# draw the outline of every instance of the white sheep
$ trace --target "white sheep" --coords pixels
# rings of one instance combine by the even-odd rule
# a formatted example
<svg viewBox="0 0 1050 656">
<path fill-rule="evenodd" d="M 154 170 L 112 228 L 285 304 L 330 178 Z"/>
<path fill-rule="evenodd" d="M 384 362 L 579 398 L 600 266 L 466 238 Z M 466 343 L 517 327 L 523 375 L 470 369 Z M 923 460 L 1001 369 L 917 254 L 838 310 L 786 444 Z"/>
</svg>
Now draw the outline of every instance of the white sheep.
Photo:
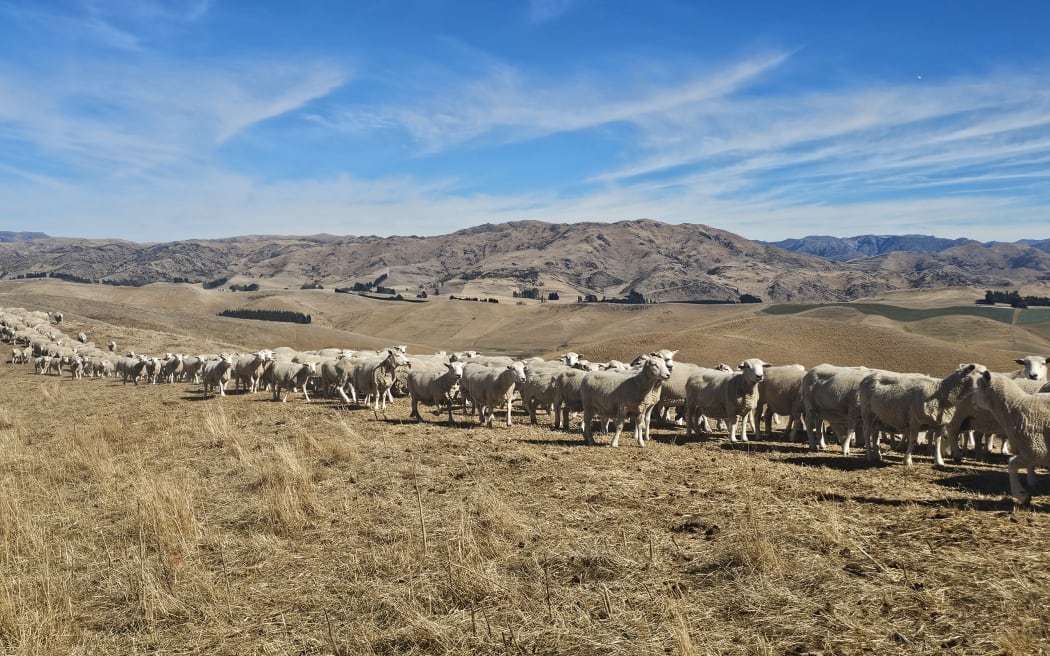
<svg viewBox="0 0 1050 656">
<path fill-rule="evenodd" d="M 1047 365 L 1050 360 L 1050 358 L 1042 356 L 1029 356 L 1019 358 L 1014 361 L 1021 366 L 1021 369 L 1005 374 L 1012 379 L 1026 378 L 1030 380 L 1047 380 Z"/>
<path fill-rule="evenodd" d="M 362 357 L 354 363 L 352 379 L 355 395 L 364 394 L 369 398 L 373 399 L 373 410 L 386 409 L 386 392 L 394 385 L 397 367 L 409 366 L 409 361 L 401 351 L 393 348 L 383 349 L 381 354 L 371 357 Z"/>
<path fill-rule="evenodd" d="M 213 388 L 217 388 L 220 396 L 225 396 L 225 390 L 227 382 L 231 379 L 233 363 L 232 355 L 225 353 L 220 355 L 218 360 L 209 360 L 204 363 L 201 374 L 203 385 L 202 398 L 207 398 L 209 390 Z"/>
<path fill-rule="evenodd" d="M 530 416 L 530 420 L 533 425 L 538 423 L 536 412 L 537 407 L 543 407 L 549 410 L 553 408 L 557 394 L 557 376 L 572 368 L 562 360 L 556 360 L 549 362 L 530 365 L 527 374 L 526 380 L 520 387 L 519 392 L 523 406 Z"/>
<path fill-rule="evenodd" d="M 903 434 L 908 440 L 903 462 L 907 466 L 911 466 L 914 449 L 920 430 L 934 431 L 939 435 L 954 416 L 954 410 L 976 365 L 967 365 L 957 369 L 944 378 L 939 379 L 919 374 L 876 371 L 864 377 L 859 385 L 858 398 L 866 448 L 866 456 L 869 462 L 881 461 L 882 455 L 879 446 L 880 427 Z M 935 465 L 944 466 L 938 439 L 932 443 L 937 446 L 935 454 Z"/>
<path fill-rule="evenodd" d="M 316 365 L 312 362 L 294 362 L 279 360 L 269 360 L 262 376 L 272 387 L 274 401 L 286 402 L 291 391 L 301 388 L 307 402 L 311 401 L 306 388 L 308 380 L 316 373 Z M 283 398 L 281 394 L 282 388 L 284 392 Z"/>
<path fill-rule="evenodd" d="M 714 370 L 702 371 L 689 376 L 686 387 L 685 414 L 686 418 L 687 436 L 696 434 L 700 415 L 710 418 L 733 420 L 733 424 L 730 430 L 730 442 L 736 442 L 737 425 L 741 426 L 741 440 L 747 442 L 747 416 L 753 414 L 757 401 L 757 386 L 764 376 L 765 368 L 772 366 L 758 358 L 748 358 L 739 364 L 736 373 Z"/>
<path fill-rule="evenodd" d="M 493 426 L 495 408 L 502 403 L 506 403 L 506 426 L 512 425 L 512 401 L 516 386 L 523 384 L 526 380 L 527 371 L 524 362 L 516 361 L 501 367 L 494 367 L 468 361 L 463 367 L 463 372 L 460 384 L 464 403 L 469 400 L 475 407 L 480 424 L 488 423 L 489 428 Z"/>
<path fill-rule="evenodd" d="M 843 454 L 848 455 L 852 438 L 860 428 L 859 384 L 872 370 L 865 367 L 843 367 L 827 364 L 820 364 L 807 371 L 803 378 L 802 393 L 805 421 L 810 451 L 817 450 L 819 433 L 819 448 L 825 448 L 823 429 L 825 421 L 840 439 Z"/>
<path fill-rule="evenodd" d="M 406 381 L 411 401 L 411 416 L 423 421 L 418 409 L 420 403 L 438 407 L 437 414 L 441 413 L 441 406 L 447 406 L 449 426 L 453 424 L 453 396 L 463 374 L 463 364 L 459 362 L 450 362 L 438 367 L 432 367 L 418 363 L 414 363 Z"/>
<path fill-rule="evenodd" d="M 957 404 L 952 418 L 943 434 L 949 445 L 952 460 L 957 463 L 962 462 L 962 451 L 959 437 L 964 433 L 968 434 L 968 448 L 976 448 L 978 457 L 982 457 L 991 450 L 994 435 L 1002 435 L 1002 430 L 994 416 L 987 410 L 976 406 L 971 394 L 962 397 Z M 1028 393 L 1050 392 L 1050 383 L 1024 378 L 1014 378 L 1014 382 L 1022 389 Z M 1003 443 L 1003 455 L 1010 455 L 1005 439 Z M 974 432 L 980 436 L 976 442 L 973 437 Z M 941 451 L 941 445 L 937 444 L 935 452 Z M 936 441 L 940 442 L 941 437 L 939 434 Z"/>
<path fill-rule="evenodd" d="M 795 440 L 799 428 L 805 428 L 802 418 L 803 412 L 801 389 L 806 370 L 802 364 L 793 364 L 767 367 L 758 386 L 758 397 L 755 411 L 756 431 L 764 419 L 766 436 L 772 437 L 772 421 L 774 415 L 788 416 L 787 432 L 791 441 Z"/>
<path fill-rule="evenodd" d="M 1050 466 L 1050 396 L 1039 394 L 1029 394 L 1016 385 L 1015 381 L 1004 375 L 995 374 L 982 367 L 971 376 L 970 392 L 976 405 L 991 412 L 1005 432 L 1014 455 L 1007 461 L 1012 496 L 1020 503 L 1027 504 L 1030 499 L 1030 492 L 1023 487 L 1018 473 L 1021 467 L 1028 468 L 1028 487 L 1033 487 L 1035 483 L 1034 467 L 1040 466 L 1045 467 Z"/>
<path fill-rule="evenodd" d="M 240 356 L 235 360 L 233 376 L 236 380 L 236 386 L 239 390 L 242 386 L 247 392 L 253 394 L 257 392 L 262 375 L 267 363 L 272 359 L 272 353 L 266 349 Z"/>
<path fill-rule="evenodd" d="M 599 420 L 603 424 L 608 419 L 615 421 L 615 433 L 610 446 L 616 447 L 626 421 L 630 418 L 634 423 L 634 436 L 639 446 L 643 448 L 649 437 L 649 424 L 647 419 L 660 397 L 661 384 L 671 376 L 664 358 L 655 354 L 636 359 L 640 367 L 627 372 L 597 371 L 587 373 L 579 385 L 583 415 L 582 429 L 585 444 L 594 445 L 592 421 Z"/>
</svg>

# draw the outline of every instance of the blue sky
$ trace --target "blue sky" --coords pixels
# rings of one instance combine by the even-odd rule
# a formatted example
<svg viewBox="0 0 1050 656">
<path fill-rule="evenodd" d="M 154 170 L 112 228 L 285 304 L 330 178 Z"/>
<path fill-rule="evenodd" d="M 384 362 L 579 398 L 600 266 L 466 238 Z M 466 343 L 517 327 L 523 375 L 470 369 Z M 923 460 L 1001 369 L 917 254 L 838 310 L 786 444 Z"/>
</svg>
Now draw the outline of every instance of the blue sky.
<svg viewBox="0 0 1050 656">
<path fill-rule="evenodd" d="M 1050 236 L 1050 5 L 1040 2 L 735 2 L 574 0 L 278 2 L 199 0 L 0 1 L 0 230 L 40 230 L 53 235 L 156 241 L 255 234 L 436 235 L 479 224 L 524 219 L 565 222 L 650 218 L 671 223 L 702 223 L 764 241 L 799 236 L 916 233 L 1006 241 Z"/>
</svg>

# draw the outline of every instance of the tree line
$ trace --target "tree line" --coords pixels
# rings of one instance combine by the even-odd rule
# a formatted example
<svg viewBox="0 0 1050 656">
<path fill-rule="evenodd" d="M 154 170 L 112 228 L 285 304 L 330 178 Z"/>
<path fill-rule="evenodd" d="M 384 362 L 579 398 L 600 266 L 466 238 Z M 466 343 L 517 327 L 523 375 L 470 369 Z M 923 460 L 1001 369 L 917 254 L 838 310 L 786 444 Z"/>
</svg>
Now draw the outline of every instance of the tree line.
<svg viewBox="0 0 1050 656">
<path fill-rule="evenodd" d="M 1026 308 L 1030 306 L 1050 306 L 1050 297 L 1025 296 L 1021 296 L 1017 290 L 1009 291 L 997 291 L 987 290 L 983 299 L 978 299 L 975 303 L 987 305 L 993 305 L 998 303 L 1007 304 L 1015 308 Z"/>
<path fill-rule="evenodd" d="M 294 323 L 303 324 L 309 324 L 313 321 L 311 315 L 291 311 L 273 310 L 239 309 L 227 309 L 217 314 L 220 316 L 247 319 Z"/>
</svg>

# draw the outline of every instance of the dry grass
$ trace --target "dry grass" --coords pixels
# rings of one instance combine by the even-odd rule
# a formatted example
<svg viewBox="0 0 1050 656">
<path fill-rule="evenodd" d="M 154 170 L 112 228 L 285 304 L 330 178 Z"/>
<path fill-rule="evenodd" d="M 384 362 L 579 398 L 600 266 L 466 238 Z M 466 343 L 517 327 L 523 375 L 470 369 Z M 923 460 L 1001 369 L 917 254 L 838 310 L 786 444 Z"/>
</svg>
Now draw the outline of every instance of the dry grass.
<svg viewBox="0 0 1050 656">
<path fill-rule="evenodd" d="M 775 440 L 734 447 L 721 438 L 672 442 L 673 428 L 656 426 L 650 447 L 584 448 L 579 435 L 524 425 L 493 429 L 411 422 L 403 399 L 381 415 L 324 401 L 272 403 L 264 393 L 202 400 L 193 385 L 124 386 L 110 381 L 53 379 L 7 363 L 0 366 L 0 644 L 3 653 L 414 654 L 697 654 L 1046 653 L 1050 638 L 1050 568 L 1041 556 L 1050 518 L 1040 496 L 1027 511 L 1012 508 L 1002 462 L 933 470 L 927 457 L 908 470 L 890 453 L 887 466 L 868 468 L 859 457 L 807 453 L 801 445 Z M 640 351 L 663 339 L 702 357 L 782 347 L 797 356 L 814 325 L 835 355 L 865 335 L 896 335 L 896 351 L 880 337 L 856 357 L 879 357 L 935 344 L 938 358 L 959 360 L 960 349 L 927 337 L 829 319 L 724 317 L 704 330 L 625 336 L 618 348 Z M 144 326 L 128 336 L 159 345 L 166 334 Z M 203 349 L 215 339 L 187 332 L 177 338 Z M 612 335 L 595 333 L 591 341 L 616 348 Z M 624 312 L 618 331 L 637 317 Z M 744 335 L 742 346 L 724 335 Z"/>
</svg>

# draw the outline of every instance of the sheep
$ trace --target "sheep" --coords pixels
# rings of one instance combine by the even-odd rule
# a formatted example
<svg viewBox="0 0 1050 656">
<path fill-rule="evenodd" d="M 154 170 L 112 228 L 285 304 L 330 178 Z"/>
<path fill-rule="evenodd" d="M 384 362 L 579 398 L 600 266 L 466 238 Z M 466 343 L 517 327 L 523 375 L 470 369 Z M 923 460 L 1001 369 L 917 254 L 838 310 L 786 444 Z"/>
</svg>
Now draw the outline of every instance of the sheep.
<svg viewBox="0 0 1050 656">
<path fill-rule="evenodd" d="M 86 343 L 87 341 L 87 337 L 85 333 L 81 331 L 82 332 L 78 332 L 77 336 L 77 340 L 82 343 Z"/>
<path fill-rule="evenodd" d="M 261 350 L 254 353 L 240 356 L 234 362 L 234 375 L 238 390 L 242 387 L 249 393 L 255 394 L 258 390 L 260 380 L 267 363 L 271 358 L 271 352 L 267 350 Z"/>
<path fill-rule="evenodd" d="M 746 430 L 746 417 L 754 411 L 757 400 L 756 388 L 764 376 L 765 368 L 772 366 L 758 358 L 750 358 L 741 362 L 737 368 L 739 372 L 735 373 L 713 370 L 701 371 L 690 376 L 687 382 L 685 405 L 687 436 L 697 433 L 698 416 L 702 414 L 707 417 L 734 420 L 730 432 L 730 442 L 736 442 L 737 425 L 741 425 L 741 441 L 748 441 Z"/>
<path fill-rule="evenodd" d="M 466 352 L 476 354 L 472 356 L 462 357 L 457 357 L 455 361 L 460 361 L 464 363 L 472 363 L 501 368 L 514 363 L 515 359 L 508 356 L 491 356 L 479 355 L 474 352 Z"/>
<path fill-rule="evenodd" d="M 980 366 L 970 378 L 968 390 L 976 406 L 987 410 L 993 415 L 1004 431 L 1014 453 L 1008 462 L 1008 469 L 1011 493 L 1018 502 L 1025 506 L 1030 500 L 1031 493 L 1022 486 L 1018 473 L 1021 467 L 1028 467 L 1027 486 L 1032 488 L 1035 483 L 1034 466 L 1050 467 L 1050 397 L 1042 394 L 1029 394 L 1019 387 L 1014 380 L 1005 375 L 995 374 Z"/>
<path fill-rule="evenodd" d="M 874 370 L 863 367 L 843 367 L 827 364 L 820 364 L 807 371 L 803 378 L 802 393 L 805 423 L 808 436 L 809 450 L 816 451 L 818 446 L 817 436 L 819 432 L 819 446 L 824 449 L 823 423 L 827 422 L 841 441 L 843 455 L 848 455 L 851 441 L 860 426 L 860 412 L 858 394 L 860 381 Z"/>
<path fill-rule="evenodd" d="M 537 405 L 550 409 L 554 406 L 557 393 L 557 376 L 572 368 L 561 359 L 534 365 L 530 365 L 525 382 L 521 386 L 519 392 L 522 400 L 522 404 L 530 416 L 530 422 L 534 425 L 538 423 L 536 412 Z"/>
<path fill-rule="evenodd" d="M 768 437 L 772 437 L 772 423 L 773 415 L 787 416 L 789 419 L 786 431 L 789 431 L 789 440 L 794 441 L 800 426 L 804 429 L 802 418 L 803 410 L 801 393 L 802 381 L 806 371 L 805 366 L 798 364 L 767 367 L 758 386 L 758 396 L 755 413 L 756 424 L 760 424 L 764 418 L 765 424 L 765 432 Z"/>
<path fill-rule="evenodd" d="M 1006 374 L 1012 379 L 1017 379 L 1026 378 L 1030 380 L 1047 380 L 1047 366 L 1050 361 L 1050 357 L 1038 356 L 1028 356 L 1014 360 L 1015 362 L 1023 367 L 1019 370 L 1013 371 Z"/>
<path fill-rule="evenodd" d="M 569 414 L 576 412 L 582 412 L 583 408 L 580 390 L 583 379 L 591 370 L 579 368 L 579 364 L 561 372 L 555 378 L 554 411 L 554 424 L 556 428 L 560 427 L 564 430 L 569 430 Z"/>
<path fill-rule="evenodd" d="M 205 358 L 198 356 L 184 356 L 182 362 L 183 366 L 182 373 L 182 380 L 196 384 L 200 384 L 200 379 L 201 371 L 205 362 Z"/>
<path fill-rule="evenodd" d="M 954 415 L 954 409 L 976 365 L 967 365 L 959 368 L 944 378 L 940 379 L 918 374 L 877 371 L 870 373 L 861 380 L 858 392 L 861 421 L 863 426 L 867 461 L 872 462 L 882 461 L 876 424 L 906 435 L 907 445 L 903 463 L 907 466 L 912 465 L 912 456 L 919 432 L 923 429 L 935 430 L 939 435 Z M 944 465 L 939 438 L 936 442 L 935 463 L 938 467 Z"/>
<path fill-rule="evenodd" d="M 386 401 L 385 393 L 394 384 L 397 366 L 408 366 L 409 361 L 400 350 L 389 348 L 383 350 L 381 354 L 370 358 L 363 358 L 354 363 L 352 380 L 355 396 L 362 393 L 374 399 L 373 410 L 377 411 L 381 408 L 386 409 Z"/>
<path fill-rule="evenodd" d="M 272 387 L 274 401 L 286 402 L 291 391 L 301 388 L 307 402 L 311 401 L 305 387 L 309 379 L 316 373 L 316 365 L 312 362 L 299 363 L 279 360 L 272 360 L 267 363 L 263 376 Z M 282 399 L 281 389 L 285 391 Z"/>
<path fill-rule="evenodd" d="M 324 361 L 321 366 L 321 387 L 326 397 L 330 397 L 332 389 L 337 392 L 344 403 L 350 403 L 351 399 L 347 396 L 345 390 L 349 385 L 356 401 L 356 394 L 351 385 L 354 363 L 354 358 L 348 357 L 340 357 Z"/>
<path fill-rule="evenodd" d="M 78 356 L 73 356 L 67 366 L 72 379 L 74 380 L 78 380 L 82 378 L 84 371 L 84 360 Z"/>
<path fill-rule="evenodd" d="M 972 397 L 968 395 L 962 397 L 957 404 L 952 418 L 942 434 L 949 441 L 950 455 L 954 463 L 962 463 L 962 452 L 959 440 L 960 434 L 964 432 L 982 433 L 978 453 L 982 457 L 991 446 L 991 441 L 994 434 L 1002 434 L 1002 429 L 993 415 L 987 410 L 976 406 Z M 1027 393 L 1050 392 L 1050 383 L 1020 377 L 1012 380 Z M 937 435 L 935 453 L 941 450 L 941 435 Z M 1004 439 L 1003 448 L 1004 455 L 1009 455 L 1009 450 Z M 1004 374 L 1009 378 L 1010 374 Z"/>
<path fill-rule="evenodd" d="M 501 367 L 492 367 L 470 361 L 464 365 L 460 385 L 464 401 L 470 400 L 478 414 L 479 424 L 487 423 L 489 427 L 493 426 L 495 408 L 501 403 L 506 403 L 506 425 L 511 426 L 512 400 L 516 385 L 522 385 L 526 380 L 527 372 L 525 364 L 519 360 Z"/>
<path fill-rule="evenodd" d="M 117 344 L 114 340 L 110 340 L 107 345 L 109 351 L 111 352 L 115 352 L 117 348 Z"/>
<path fill-rule="evenodd" d="M 659 415 L 669 420 L 672 419 L 667 416 L 669 408 L 681 408 L 684 404 L 686 396 L 686 385 L 690 376 L 703 371 L 710 371 L 711 369 L 692 363 L 676 362 L 670 373 L 670 377 L 661 383 L 661 396 L 658 405 L 660 411 Z"/>
<path fill-rule="evenodd" d="M 53 356 L 48 360 L 46 373 L 60 376 L 64 362 L 62 357 Z"/>
<path fill-rule="evenodd" d="M 12 349 L 12 353 L 11 364 L 21 364 L 26 362 L 23 349 L 14 347 Z"/>
<path fill-rule="evenodd" d="M 181 354 L 168 354 L 171 356 L 166 358 L 160 363 L 159 378 L 169 383 L 174 383 L 177 377 L 181 376 L 184 366 L 184 356 Z"/>
<path fill-rule="evenodd" d="M 439 407 L 435 414 L 440 414 L 442 405 L 448 405 L 448 424 L 453 425 L 453 394 L 463 375 L 463 364 L 459 362 L 445 363 L 442 367 L 414 366 L 408 375 L 407 384 L 409 394 L 411 398 L 411 415 L 422 423 L 423 419 L 418 409 L 419 403 Z"/>
<path fill-rule="evenodd" d="M 214 388 L 218 388 L 220 396 L 225 396 L 225 387 L 231 377 L 233 362 L 232 354 L 222 353 L 218 360 L 210 360 L 204 363 L 201 374 L 203 385 L 202 398 L 207 398 L 209 389 Z"/>
<path fill-rule="evenodd" d="M 661 384 L 671 376 L 664 357 L 654 352 L 653 355 L 636 358 L 639 367 L 628 372 L 597 371 L 587 373 L 580 384 L 580 395 L 583 412 L 582 430 L 585 443 L 594 446 L 592 420 L 615 420 L 615 433 L 610 445 L 616 447 L 624 425 L 628 418 L 634 421 L 634 436 L 639 446 L 643 448 L 649 437 L 649 425 L 648 418 L 653 408 L 659 400 Z"/>
</svg>

